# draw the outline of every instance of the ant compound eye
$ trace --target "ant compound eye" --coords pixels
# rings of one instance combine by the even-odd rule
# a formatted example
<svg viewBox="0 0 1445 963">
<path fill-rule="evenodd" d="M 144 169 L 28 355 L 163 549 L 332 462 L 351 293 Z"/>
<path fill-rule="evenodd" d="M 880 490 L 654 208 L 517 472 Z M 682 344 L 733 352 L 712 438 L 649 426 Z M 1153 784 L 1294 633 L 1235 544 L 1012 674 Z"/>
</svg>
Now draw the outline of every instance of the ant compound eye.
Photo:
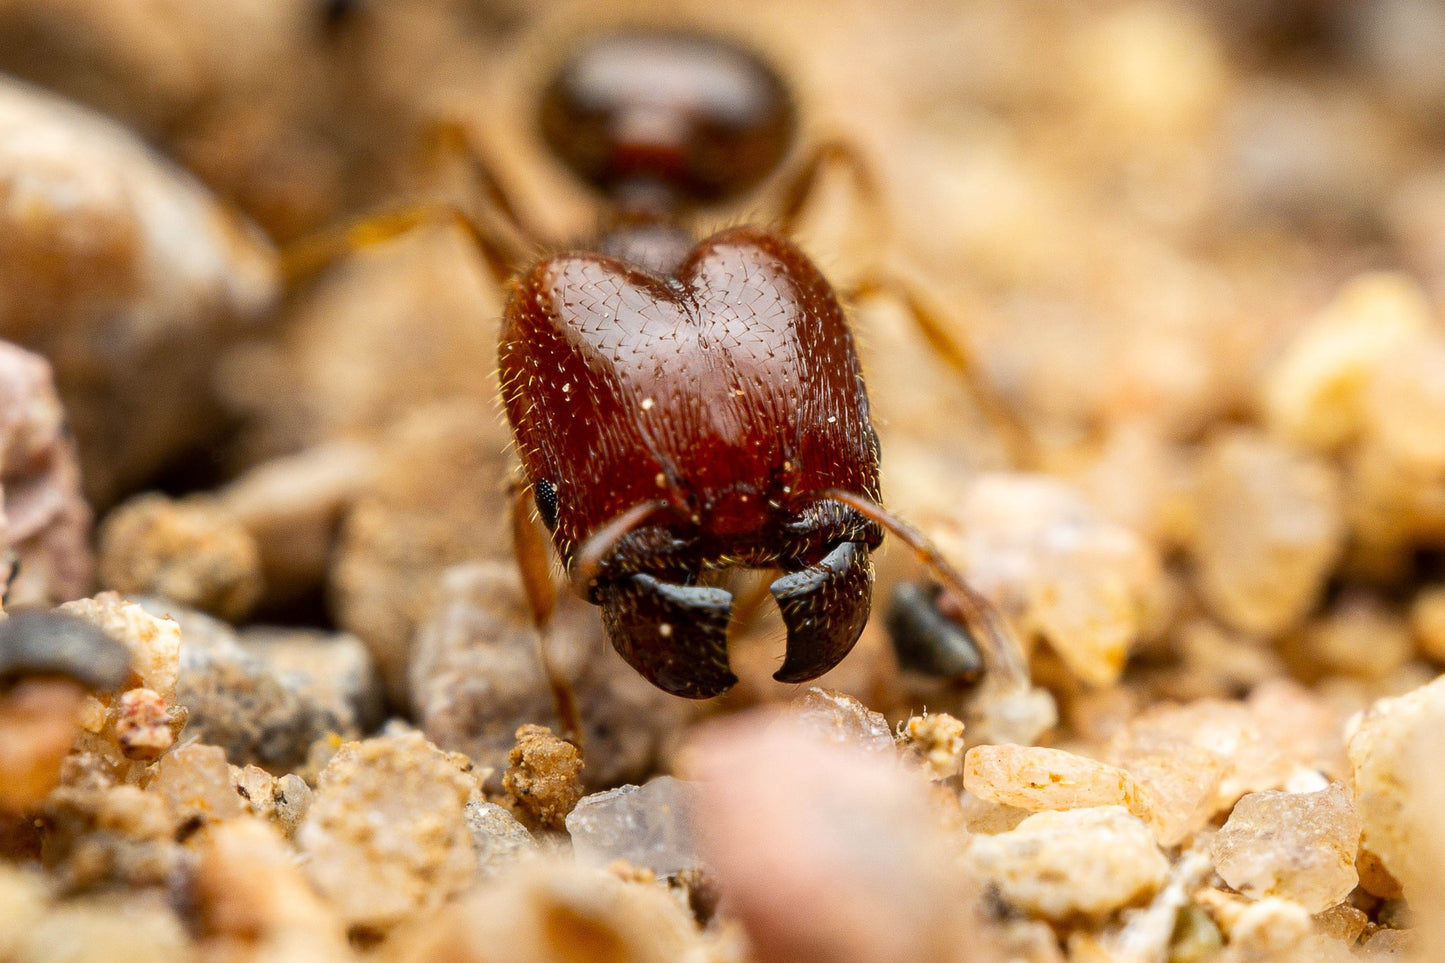
<svg viewBox="0 0 1445 963">
<path fill-rule="evenodd" d="M 547 479 L 539 479 L 533 486 L 533 496 L 539 514 L 548 529 L 554 529 L 556 525 L 559 506 L 558 496 L 556 486 Z"/>
</svg>

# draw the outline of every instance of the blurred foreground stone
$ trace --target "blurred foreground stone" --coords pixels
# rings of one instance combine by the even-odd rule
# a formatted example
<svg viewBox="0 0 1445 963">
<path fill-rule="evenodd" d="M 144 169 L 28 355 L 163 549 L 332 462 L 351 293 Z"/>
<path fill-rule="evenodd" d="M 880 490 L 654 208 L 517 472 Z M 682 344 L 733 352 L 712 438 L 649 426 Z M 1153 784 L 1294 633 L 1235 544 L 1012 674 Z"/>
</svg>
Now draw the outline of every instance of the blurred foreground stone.
<svg viewBox="0 0 1445 963">
<path fill-rule="evenodd" d="M 699 731 L 687 752 L 687 775 L 696 780 L 697 832 L 702 860 L 716 875 L 726 905 L 744 927 L 759 961 L 825 961 L 986 960 L 988 939 L 971 912 L 973 886 L 956 861 L 961 842 L 946 834 L 939 816 L 928 804 L 927 782 L 888 757 L 829 742 L 785 716 L 758 713 L 713 724 Z"/>
</svg>

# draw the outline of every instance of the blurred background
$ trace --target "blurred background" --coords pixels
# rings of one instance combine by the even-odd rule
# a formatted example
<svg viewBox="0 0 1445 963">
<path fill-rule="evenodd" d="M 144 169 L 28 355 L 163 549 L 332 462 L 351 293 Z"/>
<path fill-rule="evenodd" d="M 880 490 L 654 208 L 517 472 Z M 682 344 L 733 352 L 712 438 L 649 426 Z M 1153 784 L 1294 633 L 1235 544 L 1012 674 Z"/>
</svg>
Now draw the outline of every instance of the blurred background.
<svg viewBox="0 0 1445 963">
<path fill-rule="evenodd" d="M 596 217 L 586 197 L 544 153 L 533 132 L 535 92 L 578 35 L 629 22 L 692 25 L 738 38 L 769 56 L 797 88 L 806 141 L 827 135 L 853 140 L 876 169 L 890 235 L 848 238 L 846 214 L 803 241 L 834 275 L 868 260 L 900 259 L 946 303 L 989 374 L 1046 436 L 1063 443 L 1102 421 L 1143 418 L 1171 437 L 1190 436 L 1215 419 L 1248 412 L 1253 379 L 1291 331 L 1352 274 L 1371 265 L 1407 268 L 1436 296 L 1445 284 L 1445 59 L 1445 9 L 1430 0 L 1215 2 L 953 2 L 515 3 L 472 0 L 236 0 L 222 5 L 170 0 L 120 4 L 91 0 L 5 0 L 0 5 L 0 68 L 116 118 L 197 176 L 279 243 L 408 199 L 467 189 L 425 146 L 425 131 L 438 117 L 463 120 L 525 210 L 558 241 L 586 237 Z M 953 397 L 947 385 L 918 376 L 893 386 L 887 371 L 930 371 L 905 332 L 890 332 L 887 317 L 863 333 L 885 421 L 911 424 Z M 321 427 L 295 424 L 306 397 L 289 391 L 289 416 L 264 410 L 241 463 L 313 441 Z M 228 407 L 254 424 L 268 392 L 259 355 Z M 769 216 L 765 197 L 717 214 L 717 224 Z M 985 442 L 959 458 L 993 459 Z"/>
</svg>

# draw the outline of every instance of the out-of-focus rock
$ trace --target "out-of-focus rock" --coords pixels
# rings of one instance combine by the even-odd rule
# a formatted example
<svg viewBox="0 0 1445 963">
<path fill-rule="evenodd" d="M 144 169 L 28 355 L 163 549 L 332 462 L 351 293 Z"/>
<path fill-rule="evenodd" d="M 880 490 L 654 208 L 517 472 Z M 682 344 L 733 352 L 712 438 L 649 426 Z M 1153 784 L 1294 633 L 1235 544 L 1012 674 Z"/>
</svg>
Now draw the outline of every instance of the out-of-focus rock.
<svg viewBox="0 0 1445 963">
<path fill-rule="evenodd" d="M 622 881 L 608 872 L 563 862 L 536 861 L 454 902 L 423 923 L 402 928 L 389 940 L 395 963 L 425 963 L 441 959 L 467 963 L 508 963 L 519 960 L 555 963 L 606 958 L 642 963 L 674 963 L 681 960 L 710 959 L 705 941 L 680 903 L 655 884 Z"/>
<path fill-rule="evenodd" d="M 1364 406 L 1365 430 L 1373 444 L 1394 463 L 1411 472 L 1428 473 L 1436 477 L 1445 472 L 1445 430 L 1440 423 L 1445 413 L 1445 389 L 1441 386 L 1445 373 L 1445 332 L 1435 331 L 1400 345 L 1384 359 L 1378 374 L 1371 382 Z"/>
<path fill-rule="evenodd" d="M 497 322 L 501 304 L 474 248 L 452 227 L 417 230 L 388 244 L 350 255 L 319 279 L 308 294 L 294 303 L 279 341 L 241 345 L 225 359 L 220 388 L 234 409 L 246 415 L 251 427 L 245 443 L 253 457 L 266 458 L 333 442 L 378 439 L 419 411 L 441 402 L 472 408 L 476 422 L 470 427 L 480 448 L 499 454 L 507 440 L 504 424 L 495 407 Z"/>
<path fill-rule="evenodd" d="M 507 469 L 502 445 L 496 443 L 496 415 L 491 405 L 458 402 L 423 408 L 397 426 L 389 436 L 370 486 L 360 497 L 345 520 L 331 582 L 339 624 L 361 638 L 371 650 L 392 698 L 404 703 L 410 653 L 416 628 L 436 602 L 443 570 L 454 564 L 477 558 L 510 558 L 504 487 Z"/>
<path fill-rule="evenodd" d="M 90 509 L 81 495 L 81 481 L 74 443 L 66 431 L 66 417 L 53 384 L 50 365 L 43 358 L 0 341 L 0 500 L 3 510 L 0 535 L 12 556 L 0 569 L 0 592 L 10 606 L 51 605 L 78 597 L 89 589 L 94 565 L 88 542 L 92 518 Z M 4 298 L 0 294 L 0 319 L 4 318 Z M 0 95 L 0 117 L 3 113 L 3 99 Z"/>
<path fill-rule="evenodd" d="M 438 605 L 419 630 L 411 667 L 411 699 L 423 730 L 441 747 L 465 753 L 480 765 L 497 770 L 488 787 L 497 789 L 519 726 L 534 722 L 560 730 L 553 695 L 540 660 L 537 635 L 515 565 L 509 560 L 476 562 L 457 566 L 442 573 Z M 646 682 L 605 643 L 596 609 L 567 592 L 561 593 L 547 642 L 550 662 L 571 685 L 582 723 L 587 762 L 581 778 L 587 787 L 602 788 L 645 777 L 653 768 L 665 743 L 694 711 L 686 701 L 667 695 Z"/>
<path fill-rule="evenodd" d="M 1345 455 L 1347 491 L 1346 511 L 1351 537 L 1349 560 L 1351 568 L 1385 582 L 1402 579 L 1408 574 L 1415 548 L 1445 545 L 1445 474 L 1400 464 L 1368 436 Z"/>
<path fill-rule="evenodd" d="M 538 846 L 532 834 L 505 808 L 490 802 L 472 801 L 466 805 L 466 818 L 476 852 L 478 873 L 483 878 L 495 877 L 521 859 L 538 851 Z"/>
<path fill-rule="evenodd" d="M 0 959 L 13 960 L 26 935 L 43 917 L 50 899 L 46 884 L 40 874 L 11 863 L 0 864 Z"/>
<path fill-rule="evenodd" d="M 1308 623 L 1299 640 L 1299 672 L 1306 677 L 1331 673 L 1337 673 L 1368 679 L 1385 679 L 1411 658 L 1415 647 L 1409 626 L 1402 617 L 1377 598 L 1363 593 L 1350 593 L 1341 598 L 1324 616 Z"/>
<path fill-rule="evenodd" d="M 1373 273 L 1354 277 L 1321 313 L 1298 332 L 1264 382 L 1264 405 L 1268 426 L 1297 445 L 1326 452 L 1356 438 L 1365 424 L 1365 400 L 1380 366 L 1399 348 L 1422 337 L 1431 325 L 1430 306 L 1418 284 L 1403 274 Z"/>
<path fill-rule="evenodd" d="M 294 854 L 276 831 L 255 819 L 234 819 L 208 828 L 200 842 L 194 880 L 196 906 L 206 952 L 214 957 L 241 957 L 322 961 L 353 959 L 344 928 L 333 910 L 318 896 L 295 861 Z"/>
<path fill-rule="evenodd" d="M 1445 586 L 1434 585 L 1424 588 L 1416 595 L 1410 610 L 1410 623 L 1413 635 L 1421 655 L 1436 663 L 1445 662 Z"/>
<path fill-rule="evenodd" d="M 1024 633 L 1043 637 L 1072 671 L 1090 685 L 1107 685 L 1118 679 L 1130 650 L 1147 623 L 1150 592 L 1159 573 L 1159 560 L 1153 548 L 1132 531 L 1109 521 L 1070 484 L 1042 476 L 995 474 L 979 478 L 947 512 L 938 505 L 919 518 L 947 556 L 956 560 L 972 584 L 1002 607 Z"/>
<path fill-rule="evenodd" d="M 1354 804 L 1363 825 L 1362 846 L 1381 858 L 1387 871 L 1401 883 L 1405 897 L 1413 902 L 1432 899 L 1445 861 L 1445 836 L 1439 828 L 1439 807 L 1445 800 L 1445 787 L 1438 772 L 1438 737 L 1445 728 L 1445 678 L 1440 678 L 1400 697 L 1379 700 L 1365 714 L 1352 720 L 1347 742 L 1354 783 Z"/>
<path fill-rule="evenodd" d="M 1034 814 L 1006 833 L 973 836 L 968 852 L 968 864 L 1010 905 L 1059 923 L 1080 917 L 1098 919 L 1128 905 L 1147 899 L 1165 882 L 1169 865 L 1145 824 L 1118 805 Z"/>
<path fill-rule="evenodd" d="M 957 864 L 958 841 L 947 833 L 928 804 L 928 783 L 920 775 L 884 755 L 830 742 L 786 716 L 765 714 L 722 721 L 702 731 L 685 756 L 688 777 L 695 778 L 698 842 L 704 863 L 715 873 L 724 903 L 745 928 L 754 954 L 761 961 L 851 961 L 954 960 L 987 958 L 988 937 L 982 922 L 969 911 L 972 886 Z"/>
<path fill-rule="evenodd" d="M 267 601 L 283 603 L 322 584 L 330 566 L 342 519 L 361 492 L 369 486 L 377 456 L 375 444 L 356 441 L 336 441 L 270 460 L 252 468 L 215 494 L 220 507 L 250 534 L 258 549 Z"/>
<path fill-rule="evenodd" d="M 1191 546 L 1199 589 L 1215 614 L 1235 629 L 1260 634 L 1275 634 L 1295 624 L 1318 600 L 1328 576 L 1343 547 L 1344 527 L 1338 480 L 1327 464 L 1254 432 L 1236 431 L 1214 437 L 1200 459 L 1197 484 L 1198 515 Z"/>
<path fill-rule="evenodd" d="M 103 959 L 115 963 L 144 963 L 160 959 L 184 963 L 197 958 L 185 927 L 160 891 L 141 894 L 118 893 L 90 896 L 61 903 L 21 935 L 13 960 L 17 963 L 52 963 Z"/>
<path fill-rule="evenodd" d="M 154 595 L 234 622 L 243 618 L 262 595 L 260 553 L 250 533 L 210 498 L 201 496 L 177 500 L 153 493 L 133 498 L 112 511 L 101 525 L 99 574 L 103 587 L 128 595 Z"/>
<path fill-rule="evenodd" d="M 477 861 L 465 813 L 466 804 L 479 787 L 458 769 L 458 761 L 432 746 L 417 732 L 343 745 L 322 773 L 304 821 L 296 835 L 296 845 L 306 857 L 305 870 L 310 880 L 329 901 L 349 928 L 375 933 L 383 932 L 410 914 L 435 908 L 474 882 Z"/>
<path fill-rule="evenodd" d="M 1218 874 L 1234 889 L 1254 898 L 1277 896 L 1292 900 L 1317 914 L 1343 901 L 1359 882 L 1354 866 L 1360 833 L 1360 820 L 1353 809 L 1348 795 L 1339 784 L 1319 792 L 1297 793 L 1269 791 L 1247 794 L 1237 802 L 1228 820 L 1212 841 L 1212 852 Z"/>
<path fill-rule="evenodd" d="M 525 817 L 535 825 L 552 829 L 563 829 L 566 818 L 582 797 L 580 774 L 584 766 L 583 758 L 577 747 L 555 735 L 546 727 L 529 724 L 521 727 L 515 732 L 515 744 L 508 755 L 508 766 L 503 778 L 503 786 Z"/>
<path fill-rule="evenodd" d="M 1255 77 L 1239 92 L 1226 120 L 1232 165 L 1226 175 L 1248 202 L 1253 216 L 1281 216 L 1296 222 L 1343 224 L 1369 216 L 1376 197 L 1391 183 L 1395 174 L 1401 133 L 1376 99 L 1362 96 L 1342 86 L 1312 85 L 1276 77 Z"/>
<path fill-rule="evenodd" d="M 0 335 L 49 357 L 78 442 L 85 491 L 97 502 L 108 502 L 220 427 L 210 382 L 212 365 L 232 334 L 269 313 L 279 289 L 274 254 L 262 236 L 221 207 L 192 178 L 152 154 L 138 139 L 112 122 L 20 83 L 0 84 L 0 184 L 8 198 L 0 236 Z"/>
<path fill-rule="evenodd" d="M 642 786 L 629 785 L 583 797 L 566 817 L 565 824 L 572 841 L 574 855 L 582 864 L 604 867 L 619 859 L 666 876 L 697 865 L 692 826 L 692 805 L 689 785 L 670 776 L 658 776 Z"/>
<path fill-rule="evenodd" d="M 86 693 L 84 688 L 69 679 L 43 678 L 22 681 L 16 684 L 0 683 L 0 731 L 6 734 L 0 742 L 0 813 L 25 811 L 40 803 L 59 782 L 62 762 L 75 740 L 77 733 L 77 716 Z"/>
<path fill-rule="evenodd" d="M 1150 692 L 1173 701 L 1188 702 L 1203 698 L 1234 697 L 1287 673 L 1286 665 L 1276 646 L 1267 640 L 1228 629 L 1203 614 L 1171 629 L 1170 642 L 1179 659 L 1177 664 L 1151 679 Z"/>
<path fill-rule="evenodd" d="M 364 732 L 380 723 L 384 716 L 381 683 L 369 652 L 359 639 L 348 633 L 294 627 L 254 625 L 240 630 L 238 639 L 242 648 L 267 664 L 278 675 L 304 687 L 338 722 L 333 728 L 343 733 L 353 727 Z"/>
<path fill-rule="evenodd" d="M 156 598 L 143 601 L 150 611 L 168 614 L 180 624 L 183 639 L 177 700 L 190 710 L 189 732 L 225 750 L 228 758 L 237 765 L 252 762 L 277 770 L 302 766 L 313 743 L 332 735 L 347 739 L 359 737 L 378 717 L 379 690 L 366 651 L 353 636 L 304 630 L 252 629 L 239 633 L 224 622 Z"/>
</svg>

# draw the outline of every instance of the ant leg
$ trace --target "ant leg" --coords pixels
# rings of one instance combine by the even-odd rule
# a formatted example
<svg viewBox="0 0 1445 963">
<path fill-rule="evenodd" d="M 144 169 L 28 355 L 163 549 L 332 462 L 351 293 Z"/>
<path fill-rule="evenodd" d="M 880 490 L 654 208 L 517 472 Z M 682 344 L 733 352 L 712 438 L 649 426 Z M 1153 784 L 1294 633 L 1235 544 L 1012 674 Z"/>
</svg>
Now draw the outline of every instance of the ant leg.
<svg viewBox="0 0 1445 963">
<path fill-rule="evenodd" d="M 449 224 L 459 227 L 481 255 L 494 281 L 501 287 L 511 278 L 514 265 L 524 261 L 525 253 L 497 235 L 455 204 L 447 202 L 429 202 L 378 214 L 329 229 L 284 246 L 281 257 L 283 274 L 288 284 L 294 285 L 309 278 L 344 256 L 387 242 L 421 227 Z"/>
<path fill-rule="evenodd" d="M 995 606 L 971 586 L 922 533 L 878 504 L 863 496 L 837 489 L 830 489 L 819 493 L 818 497 L 848 506 L 883 527 L 910 548 L 924 565 L 930 568 L 954 597 L 964 626 L 978 645 L 986 668 L 986 678 L 999 692 L 1027 691 L 1031 685 L 1027 663 L 1020 643 Z"/>
<path fill-rule="evenodd" d="M 972 350 L 953 336 L 944 320 L 944 312 L 915 285 L 896 275 L 876 270 L 867 274 L 843 294 L 845 302 L 856 304 L 877 297 L 892 297 L 903 307 L 919 332 L 935 353 L 960 374 L 971 397 L 990 425 L 1003 441 L 1013 465 L 1023 468 L 1032 468 L 1038 464 L 1038 452 L 1032 434 L 1014 409 L 986 379 Z"/>
<path fill-rule="evenodd" d="M 1004 442 L 1014 465 L 1027 468 L 1037 464 L 1037 453 L 1031 434 L 1013 409 L 983 377 L 972 351 L 952 335 L 944 321 L 946 314 L 912 284 L 893 273 L 875 268 L 868 272 L 843 295 L 845 302 L 856 302 L 880 296 L 892 297 L 901 303 L 922 335 L 937 354 L 962 375 L 971 397 Z M 783 233 L 793 234 L 826 166 L 841 166 L 849 175 L 863 201 L 872 237 L 882 241 L 891 233 L 878 179 L 862 153 L 853 145 L 837 138 L 820 142 L 783 188 L 779 208 L 779 222 Z"/>
<path fill-rule="evenodd" d="M 556 599 L 547 547 L 532 518 L 527 486 L 514 478 L 509 483 L 511 532 L 515 559 L 537 632 L 539 659 L 553 697 L 555 707 L 562 729 L 563 738 L 582 748 L 583 727 L 574 691 L 570 683 L 559 671 L 551 658 L 550 647 L 552 620 Z"/>
<path fill-rule="evenodd" d="M 783 185 L 777 207 L 777 219 L 780 232 L 786 235 L 793 235 L 820 182 L 823 171 L 830 166 L 840 166 L 848 175 L 864 201 L 868 217 L 872 222 L 870 236 L 881 240 L 889 231 L 884 207 L 878 201 L 881 191 L 871 166 L 856 146 L 842 139 L 830 138 L 815 144 L 808 156 Z"/>
<path fill-rule="evenodd" d="M 470 128 L 456 117 L 433 120 L 427 128 L 426 142 L 429 149 L 436 153 L 459 159 L 466 163 L 473 182 L 479 187 L 489 206 L 499 214 L 507 229 L 517 237 L 529 243 L 545 235 L 523 215 L 491 163 L 476 146 Z"/>
</svg>

